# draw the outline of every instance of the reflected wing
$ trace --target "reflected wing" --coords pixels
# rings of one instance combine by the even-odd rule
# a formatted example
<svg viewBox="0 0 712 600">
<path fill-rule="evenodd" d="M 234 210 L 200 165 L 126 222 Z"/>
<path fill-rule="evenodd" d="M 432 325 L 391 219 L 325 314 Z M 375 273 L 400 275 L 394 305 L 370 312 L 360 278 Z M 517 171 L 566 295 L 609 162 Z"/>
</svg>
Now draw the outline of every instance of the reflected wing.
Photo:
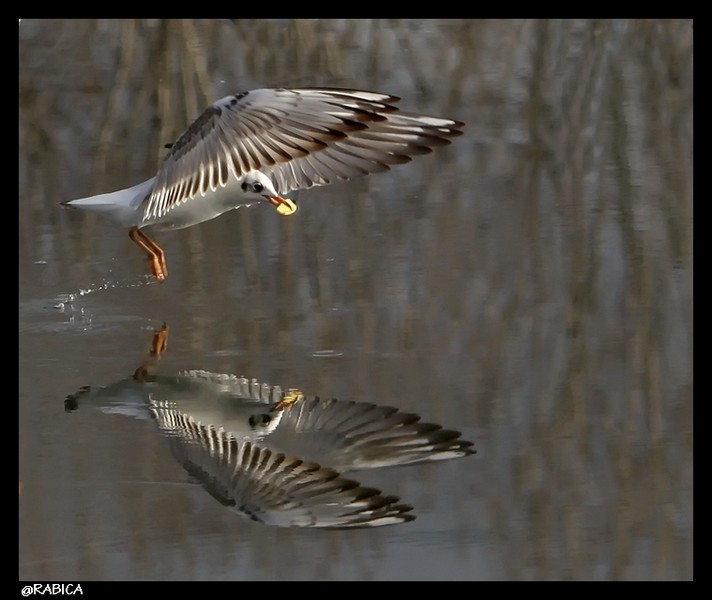
<svg viewBox="0 0 712 600">
<path fill-rule="evenodd" d="M 396 524 L 415 519 L 409 512 L 413 507 L 397 503 L 398 497 L 382 495 L 379 490 L 362 486 L 358 482 L 341 477 L 337 471 L 322 467 L 316 463 L 274 452 L 251 442 L 241 442 L 225 431 L 201 424 L 182 412 L 164 408 L 151 408 L 161 429 L 168 434 L 173 454 L 184 466 L 215 498 L 253 520 L 280 527 L 303 527 L 336 528 L 370 527 Z"/>
<path fill-rule="evenodd" d="M 252 170 L 260 170 L 271 177 L 279 193 L 284 194 L 292 190 L 327 184 L 389 169 L 391 165 L 408 162 L 413 156 L 430 152 L 433 147 L 448 144 L 451 138 L 461 134 L 463 123 L 451 120 L 399 112 L 393 104 L 397 97 L 364 90 L 316 89 L 258 89 L 223 98 L 207 109 L 172 146 L 157 174 L 153 190 L 146 202 L 144 218 L 160 217 L 179 204 L 224 186 Z"/>
<path fill-rule="evenodd" d="M 129 383 L 132 411 L 139 407 L 144 415 L 148 404 L 153 411 L 161 411 L 163 432 L 169 432 L 168 414 L 182 415 L 181 419 L 190 419 L 204 427 L 211 426 L 228 432 L 241 442 L 252 441 L 274 453 L 300 457 L 340 471 L 394 466 L 452 459 L 475 453 L 472 442 L 461 439 L 461 433 L 433 423 L 422 422 L 419 415 L 400 411 L 393 407 L 357 402 L 298 395 L 299 399 L 284 410 L 274 410 L 290 391 L 234 375 L 194 370 L 182 372 L 175 376 L 155 376 L 146 384 Z M 107 410 L 118 411 L 117 405 L 125 403 L 126 392 L 108 392 L 117 386 L 110 386 L 102 392 L 89 394 L 102 397 Z M 79 395 L 70 397 L 76 405 Z M 184 429 L 180 420 L 178 430 Z"/>
<path fill-rule="evenodd" d="M 154 402 L 160 398 L 176 409 L 203 423 L 221 427 L 237 435 L 239 439 L 257 441 L 275 452 L 300 456 L 341 471 L 392 466 L 452 459 L 474 454 L 473 443 L 461 439 L 461 433 L 433 423 L 422 422 L 419 415 L 371 403 L 347 401 L 300 395 L 300 399 L 285 410 L 273 411 L 274 405 L 284 398 L 286 390 L 242 377 L 201 371 L 188 371 L 181 374 L 180 380 L 202 383 L 199 395 L 192 386 L 191 395 L 178 394 L 172 385 L 154 391 Z"/>
<path fill-rule="evenodd" d="M 472 442 L 460 439 L 461 433 L 453 430 L 443 429 L 440 425 L 421 422 L 419 416 L 413 413 L 402 412 L 392 407 L 332 399 L 324 400 L 317 397 L 306 397 L 283 413 L 279 424 L 269 437 L 270 447 L 285 448 L 342 471 L 349 470 L 384 467 L 452 459 L 475 453 Z"/>
</svg>

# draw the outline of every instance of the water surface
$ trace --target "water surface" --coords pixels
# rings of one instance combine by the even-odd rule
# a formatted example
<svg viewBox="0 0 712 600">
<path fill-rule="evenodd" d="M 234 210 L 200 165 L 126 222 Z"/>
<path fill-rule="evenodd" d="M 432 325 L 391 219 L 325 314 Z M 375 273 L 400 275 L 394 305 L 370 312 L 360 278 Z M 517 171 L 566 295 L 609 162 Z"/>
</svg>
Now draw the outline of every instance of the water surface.
<svg viewBox="0 0 712 600">
<path fill-rule="evenodd" d="M 615 580 L 692 579 L 692 25 L 691 21 L 250 20 L 22 20 L 19 27 L 19 578 L 27 580 L 487 580 Z M 413 506 L 414 521 L 376 529 L 326 531 L 272 527 L 240 517 L 215 500 L 175 459 L 155 423 L 89 407 L 67 414 L 64 399 L 82 386 L 103 387 L 130 376 L 149 354 L 152 331 L 170 326 L 169 346 L 155 367 L 165 374 L 188 368 L 235 374 L 327 398 L 389 405 L 460 432 L 478 452 L 458 460 L 359 473 L 364 484 L 387 490 Z M 168 255 L 169 277 L 162 285 L 148 280 L 145 258 L 124 232 L 96 216 L 62 209 L 60 201 L 130 186 L 153 175 L 164 151 L 207 104 L 225 95 L 258 86 L 355 86 L 400 95 L 402 109 L 461 120 L 468 126 L 453 144 L 382 175 L 296 194 L 301 210 L 285 219 L 264 206 L 239 210 L 193 228 L 156 236 Z"/>
</svg>

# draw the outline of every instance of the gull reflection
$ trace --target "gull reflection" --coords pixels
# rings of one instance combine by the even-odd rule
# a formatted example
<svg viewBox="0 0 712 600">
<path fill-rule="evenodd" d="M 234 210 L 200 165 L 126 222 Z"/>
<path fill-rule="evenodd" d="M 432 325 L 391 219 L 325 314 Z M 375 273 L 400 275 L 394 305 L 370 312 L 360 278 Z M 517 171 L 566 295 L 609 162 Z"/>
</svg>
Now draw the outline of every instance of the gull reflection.
<svg viewBox="0 0 712 600">
<path fill-rule="evenodd" d="M 376 404 L 308 396 L 295 389 L 285 389 L 229 374 L 217 374 L 195 369 L 168 375 L 151 373 L 155 361 L 165 351 L 168 332 L 166 326 L 154 335 L 152 355 L 131 377 L 95 390 L 85 386 L 65 399 L 65 408 L 69 413 L 88 402 L 106 412 L 139 418 L 153 418 L 169 443 L 174 457 L 214 498 L 242 515 L 272 526 L 336 528 L 367 527 L 397 524 L 415 519 L 410 505 L 400 503 L 399 498 L 345 477 L 342 472 L 414 464 L 463 457 L 474 453 L 473 444 L 460 438 L 461 433 L 432 423 L 423 423 L 419 415 Z"/>
</svg>

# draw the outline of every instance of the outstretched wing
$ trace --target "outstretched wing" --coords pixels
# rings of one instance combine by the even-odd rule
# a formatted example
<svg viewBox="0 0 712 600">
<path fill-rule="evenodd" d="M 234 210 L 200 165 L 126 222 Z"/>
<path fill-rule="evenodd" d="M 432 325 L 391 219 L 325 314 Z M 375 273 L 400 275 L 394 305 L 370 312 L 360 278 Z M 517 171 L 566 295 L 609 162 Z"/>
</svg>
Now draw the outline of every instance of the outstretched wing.
<svg viewBox="0 0 712 600">
<path fill-rule="evenodd" d="M 384 94 L 357 90 L 308 88 L 304 89 L 258 89 L 223 98 L 207 109 L 172 146 L 158 172 L 153 190 L 146 204 L 144 218 L 158 218 L 178 204 L 228 185 L 252 170 L 259 170 L 270 176 L 279 194 L 386 170 L 392 165 L 408 162 L 413 156 L 428 153 L 436 146 L 444 145 L 462 132 L 463 122 L 400 112 L 393 104 L 400 98 Z"/>
</svg>

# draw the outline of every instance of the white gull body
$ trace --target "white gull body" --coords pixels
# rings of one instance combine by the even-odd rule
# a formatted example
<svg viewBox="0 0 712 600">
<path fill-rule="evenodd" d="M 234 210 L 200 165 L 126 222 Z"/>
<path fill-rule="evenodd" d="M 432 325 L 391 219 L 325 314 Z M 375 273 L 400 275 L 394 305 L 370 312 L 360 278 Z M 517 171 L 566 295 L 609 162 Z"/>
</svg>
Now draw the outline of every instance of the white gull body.
<svg viewBox="0 0 712 600">
<path fill-rule="evenodd" d="M 408 162 L 415 156 L 428 153 L 461 134 L 464 123 L 448 119 L 401 112 L 393 104 L 399 98 L 386 94 L 350 89 L 306 88 L 302 89 L 257 89 L 226 97 L 214 103 L 172 144 L 155 177 L 126 189 L 63 203 L 76 208 L 103 212 L 130 229 L 130 237 L 148 253 L 153 274 L 159 280 L 165 279 L 167 272 L 163 251 L 141 230 L 145 228 L 159 230 L 184 228 L 209 220 L 237 207 L 268 201 L 283 215 L 293 214 L 297 207 L 284 195 L 291 191 L 348 180 L 354 177 L 388 170 L 391 166 Z"/>
</svg>

